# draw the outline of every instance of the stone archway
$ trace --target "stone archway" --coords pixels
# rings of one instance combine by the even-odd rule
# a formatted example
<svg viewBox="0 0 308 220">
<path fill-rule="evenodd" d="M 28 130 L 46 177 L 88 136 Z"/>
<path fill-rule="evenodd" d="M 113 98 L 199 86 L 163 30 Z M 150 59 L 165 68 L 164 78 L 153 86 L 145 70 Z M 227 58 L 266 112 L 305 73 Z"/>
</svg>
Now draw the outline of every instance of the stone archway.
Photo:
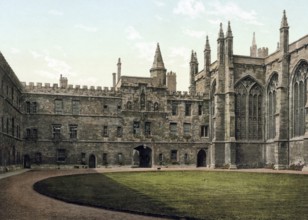
<svg viewBox="0 0 308 220">
<path fill-rule="evenodd" d="M 139 165 L 139 167 L 150 167 L 152 166 L 151 162 L 152 153 L 152 149 L 145 145 L 141 145 L 135 148 L 134 147 L 133 159 L 134 165 Z"/>
<path fill-rule="evenodd" d="M 207 166 L 206 161 L 206 154 L 205 150 L 202 149 L 198 152 L 197 157 L 197 167 L 205 167 Z"/>
<path fill-rule="evenodd" d="M 27 153 L 27 155 L 24 155 L 24 161 L 23 162 L 24 168 L 31 168 L 31 162 L 30 157 Z"/>
<path fill-rule="evenodd" d="M 96 168 L 96 159 L 95 155 L 91 154 L 89 157 L 89 168 Z"/>
</svg>

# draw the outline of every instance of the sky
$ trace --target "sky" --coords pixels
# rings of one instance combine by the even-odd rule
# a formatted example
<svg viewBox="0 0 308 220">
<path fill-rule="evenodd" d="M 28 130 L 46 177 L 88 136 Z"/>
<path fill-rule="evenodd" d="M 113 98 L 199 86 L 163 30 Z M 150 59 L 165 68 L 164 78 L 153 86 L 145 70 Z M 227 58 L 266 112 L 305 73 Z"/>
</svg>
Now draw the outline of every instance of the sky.
<svg viewBox="0 0 308 220">
<path fill-rule="evenodd" d="M 212 62 L 216 60 L 216 52 L 219 23 L 223 22 L 223 30 L 226 31 L 228 21 L 230 21 L 234 39 L 234 54 L 241 55 L 249 55 L 254 31 L 258 47 L 269 47 L 269 53 L 275 52 L 279 38 L 279 30 L 283 10 L 286 9 L 290 31 L 290 43 L 295 41 L 307 34 L 308 21 L 307 16 L 308 0 L 302 0 L 198 0 L 31 0 L 0 0 L 0 50 L 20 80 L 26 82 L 59 83 L 60 74 L 68 78 L 68 84 L 107 87 L 112 87 L 112 73 L 117 71 L 117 60 L 121 57 L 122 65 L 122 75 L 149 77 L 157 43 L 159 43 L 166 70 L 177 73 L 177 91 L 187 91 L 189 86 L 189 61 L 192 49 L 197 52 L 199 64 L 199 70 L 203 70 L 203 53 L 206 35 L 208 35 L 212 52 Z"/>
</svg>

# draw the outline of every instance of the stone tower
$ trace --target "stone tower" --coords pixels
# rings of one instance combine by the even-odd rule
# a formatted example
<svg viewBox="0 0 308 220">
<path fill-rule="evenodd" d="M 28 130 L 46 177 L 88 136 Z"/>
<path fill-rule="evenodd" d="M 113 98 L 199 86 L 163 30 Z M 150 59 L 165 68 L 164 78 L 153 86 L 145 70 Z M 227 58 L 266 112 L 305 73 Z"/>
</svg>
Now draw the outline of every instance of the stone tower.
<svg viewBox="0 0 308 220">
<path fill-rule="evenodd" d="M 63 77 L 61 73 L 60 77 L 60 81 L 59 79 L 60 83 L 60 88 L 67 88 L 68 86 L 68 81 L 67 77 Z"/>
<path fill-rule="evenodd" d="M 150 70 L 151 77 L 155 79 L 154 81 L 156 85 L 162 86 L 166 86 L 166 71 L 161 53 L 159 44 L 157 44 L 156 53 L 155 51 L 154 61 L 151 69 Z"/>
<path fill-rule="evenodd" d="M 176 73 L 171 71 L 167 73 L 167 87 L 168 91 L 172 92 L 176 92 Z"/>
<path fill-rule="evenodd" d="M 255 36 L 255 32 L 253 32 L 253 36 L 252 45 L 250 48 L 250 56 L 253 57 L 257 57 L 257 48 Z"/>
</svg>

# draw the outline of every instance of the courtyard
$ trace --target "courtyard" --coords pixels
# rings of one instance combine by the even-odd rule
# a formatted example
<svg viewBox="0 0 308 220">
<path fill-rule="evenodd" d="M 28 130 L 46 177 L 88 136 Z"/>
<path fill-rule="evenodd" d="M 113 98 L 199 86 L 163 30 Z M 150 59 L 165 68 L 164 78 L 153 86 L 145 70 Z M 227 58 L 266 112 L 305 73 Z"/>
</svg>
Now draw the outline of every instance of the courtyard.
<svg viewBox="0 0 308 220">
<path fill-rule="evenodd" d="M 109 169 L 82 169 L 31 171 L 0 180 L 2 204 L 0 202 L 0 219 L 7 219 L 137 219 L 177 218 L 194 219 L 307 219 L 308 215 L 307 208 L 308 200 L 307 175 L 296 175 L 300 174 L 307 174 L 307 172 L 288 171 L 276 171 L 263 169 L 231 171 L 199 169 L 183 169 L 179 168 L 158 170 L 149 169 L 111 168 Z M 37 190 L 63 201 L 44 196 L 33 190 L 33 184 Z"/>
</svg>

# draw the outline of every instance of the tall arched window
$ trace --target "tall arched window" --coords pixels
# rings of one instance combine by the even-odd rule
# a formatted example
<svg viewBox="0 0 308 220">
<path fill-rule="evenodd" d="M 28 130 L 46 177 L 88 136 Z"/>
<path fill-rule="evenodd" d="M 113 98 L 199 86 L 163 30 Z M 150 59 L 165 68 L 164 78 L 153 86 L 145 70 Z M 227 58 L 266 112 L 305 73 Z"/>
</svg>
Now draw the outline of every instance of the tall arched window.
<svg viewBox="0 0 308 220">
<path fill-rule="evenodd" d="M 294 136 L 300 136 L 305 134 L 305 106 L 307 97 L 306 96 L 306 85 L 308 69 L 308 65 L 306 62 L 302 62 L 297 68 L 294 74 L 293 89 L 293 108 L 294 106 L 293 113 L 293 123 L 294 133 L 293 131 Z"/>
<path fill-rule="evenodd" d="M 262 89 L 254 80 L 249 77 L 246 77 L 237 84 L 235 88 L 235 118 L 236 116 L 235 125 L 235 133 L 236 139 L 240 140 L 247 139 L 254 140 L 258 140 L 262 139 L 262 128 L 263 124 L 262 115 Z"/>
<path fill-rule="evenodd" d="M 276 72 L 272 77 L 268 85 L 267 93 L 268 97 L 268 103 L 267 108 L 268 114 L 267 123 L 268 139 L 270 139 L 275 138 L 276 132 L 275 114 L 276 112 L 276 97 L 278 81 L 278 75 Z"/>
<path fill-rule="evenodd" d="M 212 85 L 210 97 L 210 113 L 211 115 L 210 120 L 211 124 L 209 125 L 211 125 L 211 129 L 209 130 L 211 130 L 210 134 L 212 139 L 214 136 L 214 121 L 213 117 L 215 116 L 215 101 L 216 85 L 216 81 L 214 81 Z"/>
</svg>

